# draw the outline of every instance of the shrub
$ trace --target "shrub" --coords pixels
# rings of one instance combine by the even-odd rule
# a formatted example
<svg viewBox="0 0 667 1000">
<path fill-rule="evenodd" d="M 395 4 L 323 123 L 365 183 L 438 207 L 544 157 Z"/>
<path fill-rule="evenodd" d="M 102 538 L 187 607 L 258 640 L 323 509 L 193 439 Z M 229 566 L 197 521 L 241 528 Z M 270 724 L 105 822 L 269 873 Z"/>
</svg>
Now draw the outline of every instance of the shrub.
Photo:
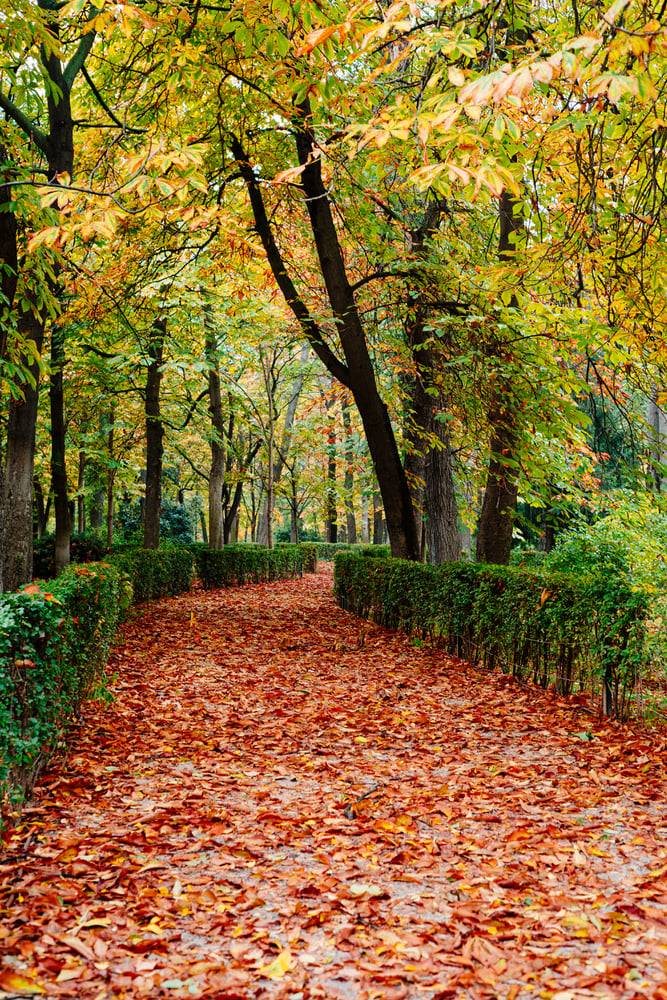
<svg viewBox="0 0 667 1000">
<path fill-rule="evenodd" d="M 120 552 L 112 557 L 113 564 L 128 576 L 132 586 L 135 604 L 188 591 L 191 586 L 194 573 L 194 562 L 192 553 L 188 548 L 172 546 L 156 550 L 135 548 Z"/>
<path fill-rule="evenodd" d="M 277 579 L 293 578 L 303 572 L 303 545 L 282 544 L 273 549 L 240 544 L 226 547 L 220 550 L 201 549 L 197 554 L 197 569 L 198 575 L 205 589 L 271 581 Z M 304 543 L 311 548 L 310 543 Z M 312 561 L 312 557 L 306 557 Z"/>
<path fill-rule="evenodd" d="M 644 662 L 648 605 L 646 593 L 614 574 L 583 579 L 570 575 L 477 564 L 456 563 L 431 566 L 399 560 L 362 558 L 355 553 L 338 553 L 335 562 L 335 592 L 341 606 L 387 626 L 435 640 L 453 654 L 507 672 L 545 687 L 553 685 L 559 694 L 570 694 L 575 686 L 606 691 L 606 706 L 620 715 L 626 715 Z"/>
<path fill-rule="evenodd" d="M 92 564 L 88 567 L 71 566 L 47 588 L 39 582 L 0 597 L 0 787 L 5 805 L 16 801 L 29 792 L 40 769 L 60 742 L 69 722 L 77 714 L 84 699 L 99 680 L 118 622 L 129 602 L 130 594 L 117 569 L 107 564 Z"/>
<path fill-rule="evenodd" d="M 98 536 L 84 533 L 73 533 L 70 539 L 70 558 L 73 563 L 83 563 L 98 562 L 105 559 L 109 551 L 104 540 Z M 55 535 L 49 534 L 33 541 L 33 579 L 52 579 L 55 575 Z"/>
<path fill-rule="evenodd" d="M 390 545 L 353 544 L 342 542 L 331 543 L 323 542 L 317 543 L 318 558 L 322 561 L 332 561 L 337 552 L 368 552 L 368 554 L 379 556 L 390 555 Z"/>
</svg>

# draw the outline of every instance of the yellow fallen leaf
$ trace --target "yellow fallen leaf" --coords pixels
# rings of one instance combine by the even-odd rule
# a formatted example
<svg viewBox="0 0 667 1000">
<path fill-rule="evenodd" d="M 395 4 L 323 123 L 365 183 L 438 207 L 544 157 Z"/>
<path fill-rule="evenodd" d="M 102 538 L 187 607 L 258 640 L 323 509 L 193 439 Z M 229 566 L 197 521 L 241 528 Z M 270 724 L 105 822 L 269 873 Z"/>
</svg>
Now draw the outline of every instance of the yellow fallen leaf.
<svg viewBox="0 0 667 1000">
<path fill-rule="evenodd" d="M 370 739 L 363 737 L 359 736 L 354 738 L 354 741 L 358 743 L 368 743 Z"/>
<path fill-rule="evenodd" d="M 46 990 L 38 983 L 12 971 L 6 970 L 0 973 L 0 989 L 9 993 L 13 993 L 30 995 L 45 994 Z"/>
<path fill-rule="evenodd" d="M 292 964 L 292 957 L 290 951 L 282 951 L 273 962 L 266 966 L 261 967 L 256 970 L 258 974 L 266 978 L 275 979 L 279 979 L 283 977 L 290 968 Z"/>
<path fill-rule="evenodd" d="M 97 927 L 104 928 L 110 926 L 111 922 L 110 918 L 94 918 L 78 925 L 78 929 L 96 928 Z"/>
</svg>

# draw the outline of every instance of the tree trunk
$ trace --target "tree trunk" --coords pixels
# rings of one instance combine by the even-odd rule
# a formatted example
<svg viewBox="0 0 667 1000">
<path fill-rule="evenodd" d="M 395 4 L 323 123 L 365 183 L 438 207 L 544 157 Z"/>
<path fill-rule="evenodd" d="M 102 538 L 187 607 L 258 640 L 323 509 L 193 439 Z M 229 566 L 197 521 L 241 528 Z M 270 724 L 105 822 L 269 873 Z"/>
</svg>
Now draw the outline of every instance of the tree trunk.
<svg viewBox="0 0 667 1000">
<path fill-rule="evenodd" d="M 236 139 L 232 140 L 232 150 L 248 190 L 256 227 L 278 286 L 299 322 L 314 352 L 326 366 L 330 373 L 351 391 L 360 414 L 383 500 L 393 555 L 402 558 L 418 559 L 420 551 L 410 493 L 388 410 L 379 393 L 364 331 L 338 239 L 329 196 L 322 177 L 320 157 L 312 155 L 318 145 L 312 129 L 311 111 L 306 99 L 295 110 L 293 125 L 299 162 L 303 168 L 301 182 L 321 271 L 345 363 L 339 360 L 328 344 L 325 336 L 311 316 L 288 275 L 284 262 L 276 244 L 264 204 L 257 175 L 242 146 Z"/>
<path fill-rule="evenodd" d="M 651 456 L 650 471 L 653 489 L 657 493 L 664 492 L 667 468 L 667 419 L 664 411 L 657 403 L 657 390 L 654 390 L 648 406 L 648 422 L 651 429 Z"/>
<path fill-rule="evenodd" d="M 376 492 L 373 497 L 374 505 L 373 528 L 373 533 L 372 544 L 379 545 L 383 543 L 384 537 L 384 510 L 382 504 L 382 497 L 380 493 Z"/>
<path fill-rule="evenodd" d="M 166 329 L 166 319 L 160 317 L 153 325 L 148 351 L 150 361 L 147 372 L 145 395 L 146 447 L 146 478 L 144 516 L 143 547 L 147 549 L 159 549 L 163 444 L 164 429 L 161 422 L 160 405 L 160 391 L 164 344 Z"/>
<path fill-rule="evenodd" d="M 452 453 L 450 439 L 444 421 L 435 420 L 433 429 L 442 447 L 432 447 L 428 455 L 426 469 L 426 486 L 425 499 L 427 512 L 426 535 L 429 563 L 434 564 L 459 561 L 461 557 L 461 542 L 458 521 L 458 509 L 453 472 Z"/>
<path fill-rule="evenodd" d="M 211 458 L 209 474 L 208 504 L 209 524 L 209 532 L 208 545 L 213 550 L 223 549 L 225 542 L 223 494 L 225 480 L 226 458 L 224 444 L 224 424 L 221 397 L 221 386 L 217 355 L 217 345 L 215 331 L 212 327 L 208 308 L 205 314 L 206 336 L 205 348 L 208 367 L 209 410 L 211 417 L 211 429 L 210 446 Z"/>
<path fill-rule="evenodd" d="M 0 184 L 0 335 L 0 362 L 4 360 L 9 324 L 9 314 L 15 295 L 17 284 L 18 261 L 17 244 L 17 224 L 15 215 L 10 206 L 12 202 L 12 189 L 5 184 Z M 5 147 L 0 144 L 0 180 L 11 181 L 12 175 Z"/>
<path fill-rule="evenodd" d="M 33 555 L 33 490 L 35 434 L 38 400 L 39 363 L 33 359 L 40 356 L 43 342 L 44 328 L 42 318 L 27 310 L 19 318 L 19 329 L 27 342 L 33 342 L 34 354 L 26 354 L 23 360 L 35 384 L 25 381 L 21 387 L 24 398 L 11 400 L 8 417 L 4 491 L 4 516 L 2 546 L 2 587 L 5 592 L 15 590 L 32 579 Z"/>
<path fill-rule="evenodd" d="M 84 492 L 85 486 L 86 454 L 84 449 L 79 449 L 79 456 L 77 486 L 77 532 L 82 535 L 86 529 L 85 504 L 85 496 Z"/>
<path fill-rule="evenodd" d="M 353 495 L 354 483 L 354 452 L 349 401 L 346 397 L 342 403 L 342 412 L 345 437 L 345 472 L 344 481 L 347 541 L 351 544 L 357 544 L 357 534 Z"/>
<path fill-rule="evenodd" d="M 112 409 L 108 415 L 108 429 L 107 440 L 108 460 L 106 490 L 106 528 L 107 546 L 110 550 L 113 544 L 114 520 L 114 487 L 115 481 L 114 454 L 114 434 L 115 414 Z"/>
<path fill-rule="evenodd" d="M 55 518 L 55 571 L 57 576 L 70 562 L 70 539 L 71 527 L 69 507 L 65 449 L 65 432 L 63 370 L 65 362 L 65 339 L 63 327 L 58 323 L 53 323 L 51 331 L 50 414 L 51 418 L 51 472 L 53 499 Z"/>
<path fill-rule="evenodd" d="M 39 477 L 35 474 L 33 480 L 33 494 L 34 522 L 36 525 L 38 539 L 43 538 L 46 533 L 50 508 L 50 497 L 45 498 Z"/>
<path fill-rule="evenodd" d="M 510 562 L 511 542 L 518 495 L 518 469 L 516 460 L 519 440 L 516 409 L 509 384 L 493 389 L 489 411 L 489 421 L 491 429 L 490 455 L 486 487 L 478 527 L 476 551 L 476 561 L 506 565 Z M 522 227 L 522 219 L 515 211 L 515 200 L 506 189 L 501 196 L 499 210 L 500 231 L 499 244 L 499 256 L 501 260 L 511 262 L 515 248 L 514 235 Z M 512 295 L 511 306 L 517 307 L 517 299 Z"/>
<path fill-rule="evenodd" d="M 330 543 L 336 543 L 338 539 L 337 492 L 336 484 L 337 466 L 335 418 L 333 412 L 335 404 L 333 397 L 326 397 L 326 408 L 330 416 L 331 421 L 328 432 L 327 447 L 327 489 L 325 503 L 325 540 Z"/>
<path fill-rule="evenodd" d="M 277 458 L 274 463 L 273 480 L 275 488 L 280 482 L 282 475 L 290 450 L 293 426 L 303 385 L 303 375 L 299 374 L 294 381 L 292 392 L 285 414 L 281 440 Z M 260 544 L 267 544 L 267 506 L 265 501 L 259 520 L 257 536 Z M 305 365 L 310 351 L 309 344 L 304 344 L 301 351 L 300 362 Z"/>
</svg>

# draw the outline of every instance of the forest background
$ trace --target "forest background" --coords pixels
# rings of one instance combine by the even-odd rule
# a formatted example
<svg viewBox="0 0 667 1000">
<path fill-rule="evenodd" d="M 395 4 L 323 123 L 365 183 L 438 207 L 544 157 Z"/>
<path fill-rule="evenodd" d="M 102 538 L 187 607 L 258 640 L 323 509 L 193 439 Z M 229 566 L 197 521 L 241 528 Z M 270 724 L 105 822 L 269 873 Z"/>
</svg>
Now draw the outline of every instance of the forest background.
<svg viewBox="0 0 667 1000">
<path fill-rule="evenodd" d="M 551 549 L 572 569 L 613 549 L 651 588 L 660 585 L 667 534 L 662 502 L 664 413 L 666 53 L 665 4 L 524 4 L 509 2 L 357 4 L 302 2 L 128 4 L 17 0 L 2 7 L 0 242 L 2 398 L 2 589 L 12 590 L 32 577 L 33 537 L 55 526 L 55 566 L 67 565 L 72 531 L 100 533 L 108 544 L 132 536 L 151 549 L 165 536 L 188 536 L 195 526 L 214 549 L 234 539 L 273 544 L 274 532 L 333 540 L 389 540 L 393 556 L 441 562 L 467 557 L 507 564 L 514 549 Z"/>
</svg>

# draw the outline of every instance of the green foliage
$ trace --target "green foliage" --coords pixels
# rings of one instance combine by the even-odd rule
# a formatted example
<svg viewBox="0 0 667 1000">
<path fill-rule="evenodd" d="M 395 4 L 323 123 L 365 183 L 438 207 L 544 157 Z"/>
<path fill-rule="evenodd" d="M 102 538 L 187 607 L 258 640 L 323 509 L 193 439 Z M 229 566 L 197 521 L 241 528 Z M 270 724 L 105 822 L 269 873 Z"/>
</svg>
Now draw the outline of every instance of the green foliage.
<svg viewBox="0 0 667 1000">
<path fill-rule="evenodd" d="M 333 561 L 337 552 L 357 552 L 379 557 L 386 556 L 390 556 L 391 551 L 389 545 L 363 545 L 359 544 L 353 545 L 349 543 L 341 542 L 333 543 L 319 542 L 317 545 L 318 556 L 321 561 Z"/>
<path fill-rule="evenodd" d="M 313 573 L 317 571 L 318 561 L 318 545 L 312 542 L 301 542 L 299 546 L 301 552 L 302 564 L 302 572 L 307 573 Z"/>
<path fill-rule="evenodd" d="M 627 715 L 635 684 L 646 659 L 647 595 L 615 573 L 580 579 L 576 576 L 488 565 L 459 563 L 431 566 L 390 559 L 361 558 L 354 553 L 338 553 L 335 562 L 335 592 L 340 604 L 357 614 L 442 644 L 449 652 L 489 668 L 498 667 L 505 672 L 545 687 L 553 686 L 558 694 L 608 685 L 616 714 Z"/>
<path fill-rule="evenodd" d="M 189 548 L 172 546 L 157 550 L 141 549 L 132 549 L 115 554 L 112 558 L 114 564 L 129 577 L 133 590 L 135 604 L 188 591 L 191 587 L 193 576 L 193 555 Z"/>
<path fill-rule="evenodd" d="M 115 567 L 101 563 L 88 566 L 70 566 L 48 589 L 40 584 L 32 584 L 17 592 L 0 596 L 0 789 L 5 805 L 15 802 L 29 792 L 40 769 L 60 742 L 69 722 L 78 713 L 82 702 L 99 680 L 117 624 L 129 602 L 129 592 L 123 585 L 120 574 Z"/>
<path fill-rule="evenodd" d="M 278 579 L 293 578 L 308 570 L 307 565 L 317 566 L 312 562 L 316 555 L 316 547 L 309 542 L 302 545 L 282 544 L 273 549 L 269 549 L 242 544 L 225 547 L 221 550 L 200 549 L 197 554 L 197 573 L 205 589 L 270 581 Z"/>
<path fill-rule="evenodd" d="M 70 558 L 73 563 L 86 563 L 102 561 L 108 554 L 109 550 L 105 543 L 99 536 L 82 533 L 71 534 L 70 543 Z M 55 575 L 55 536 L 50 534 L 34 540 L 33 547 L 33 578 L 38 579 L 52 579 Z"/>
<path fill-rule="evenodd" d="M 179 544 L 189 544 L 193 542 L 196 511 L 191 503 L 170 503 L 163 499 L 160 517 L 160 539 L 168 539 Z M 124 499 L 119 506 L 119 511 L 117 520 L 122 539 L 127 542 L 140 540 L 142 533 L 141 508 L 139 501 Z"/>
</svg>

